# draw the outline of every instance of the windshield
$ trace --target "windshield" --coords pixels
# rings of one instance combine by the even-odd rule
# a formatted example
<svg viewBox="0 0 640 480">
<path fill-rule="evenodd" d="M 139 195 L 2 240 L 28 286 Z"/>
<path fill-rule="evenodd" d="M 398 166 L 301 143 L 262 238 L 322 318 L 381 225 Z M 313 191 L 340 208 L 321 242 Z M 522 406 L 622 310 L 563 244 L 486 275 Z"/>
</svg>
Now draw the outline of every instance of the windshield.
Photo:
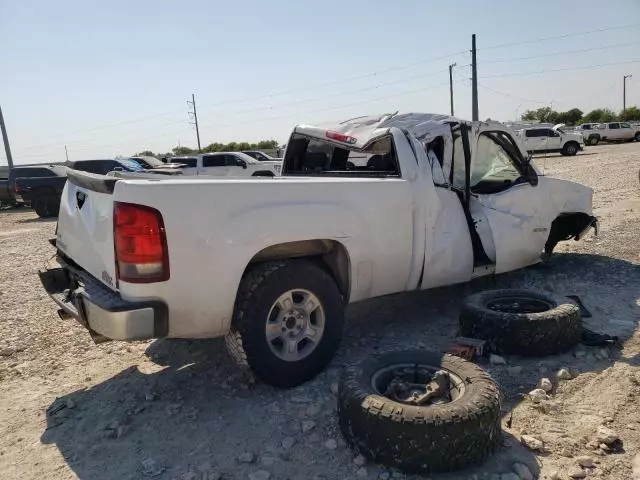
<svg viewBox="0 0 640 480">
<path fill-rule="evenodd" d="M 134 160 L 130 159 L 127 159 L 123 160 L 119 160 L 119 162 L 123 167 L 125 170 L 134 172 L 141 171 L 145 170 L 143 166 L 138 162 Z"/>
<path fill-rule="evenodd" d="M 149 157 L 147 156 L 140 160 L 150 165 L 153 168 L 160 167 L 165 165 L 162 161 L 154 157 Z M 139 163 L 139 161 L 135 159 L 131 159 L 136 162 Z"/>
</svg>

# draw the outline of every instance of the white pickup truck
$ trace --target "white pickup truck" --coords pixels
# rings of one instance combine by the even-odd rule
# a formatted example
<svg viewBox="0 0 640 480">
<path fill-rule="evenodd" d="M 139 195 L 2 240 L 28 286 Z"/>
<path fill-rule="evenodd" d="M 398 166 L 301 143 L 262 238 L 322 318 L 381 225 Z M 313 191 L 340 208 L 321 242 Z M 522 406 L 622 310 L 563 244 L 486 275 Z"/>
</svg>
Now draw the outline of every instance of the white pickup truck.
<svg viewBox="0 0 640 480">
<path fill-rule="evenodd" d="M 86 326 L 96 341 L 159 338 L 205 338 L 226 336 L 228 349 L 261 380 L 282 387 L 295 386 L 315 376 L 330 362 L 342 335 L 345 305 L 378 296 L 464 282 L 479 276 L 510 271 L 536 263 L 560 241 L 581 238 L 597 221 L 592 215 L 592 190 L 580 184 L 538 175 L 516 135 L 498 122 L 469 122 L 438 114 L 392 114 L 353 119 L 330 128 L 296 126 L 287 145 L 282 177 L 255 179 L 219 179 L 200 177 L 141 179 L 116 178 L 71 171 L 63 193 L 56 236 L 51 242 L 58 252 L 54 264 L 39 273 L 45 289 L 58 305 L 61 318 L 74 317 Z"/>
<path fill-rule="evenodd" d="M 199 175 L 232 177 L 255 176 L 277 176 L 280 172 L 282 164 L 282 160 L 260 161 L 242 152 L 217 152 L 213 153 L 175 157 L 171 159 L 173 163 L 184 165 L 181 169 L 184 175 Z"/>
<path fill-rule="evenodd" d="M 560 153 L 566 156 L 572 156 L 577 154 L 584 146 L 584 138 L 582 134 L 578 133 L 567 132 L 563 130 L 564 124 L 558 124 L 551 128 L 545 127 L 534 127 L 521 130 L 517 132 L 521 139 L 527 152 L 532 153 Z"/>
<path fill-rule="evenodd" d="M 601 123 L 595 127 L 591 136 L 596 143 L 600 141 L 612 142 L 629 141 L 636 141 L 640 142 L 640 127 L 626 122 L 612 122 L 608 123 Z"/>
</svg>

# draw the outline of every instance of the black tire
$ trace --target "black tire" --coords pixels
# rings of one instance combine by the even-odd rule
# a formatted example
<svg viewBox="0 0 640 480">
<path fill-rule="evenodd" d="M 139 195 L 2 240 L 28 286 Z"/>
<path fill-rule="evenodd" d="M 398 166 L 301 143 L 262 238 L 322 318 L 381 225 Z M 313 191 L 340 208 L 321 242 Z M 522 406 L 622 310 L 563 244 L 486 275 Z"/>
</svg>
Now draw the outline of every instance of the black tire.
<svg viewBox="0 0 640 480">
<path fill-rule="evenodd" d="M 591 146 L 595 146 L 598 145 L 600 138 L 596 136 L 592 136 L 594 137 L 591 137 L 589 143 Z"/>
<path fill-rule="evenodd" d="M 567 142 L 564 146 L 562 150 L 562 155 L 569 156 L 573 156 L 577 154 L 579 150 L 579 144 L 575 142 L 571 141 L 572 142 Z"/>
<path fill-rule="evenodd" d="M 340 381 L 338 393 L 338 414 L 340 428 L 347 442 L 365 456 L 376 462 L 410 473 L 424 474 L 462 469 L 483 462 L 501 445 L 501 400 L 498 387 L 488 374 L 474 364 L 454 356 L 425 350 L 389 353 L 346 369 Z M 377 373 L 397 364 L 404 365 L 429 365 L 438 370 L 442 369 L 459 377 L 465 388 L 460 397 L 449 403 L 424 406 L 409 405 L 383 396 L 373 384 Z"/>
<path fill-rule="evenodd" d="M 634 139 L 636 142 L 640 142 L 640 130 L 638 133 L 637 131 L 634 137 Z"/>
<path fill-rule="evenodd" d="M 58 216 L 60 206 L 59 201 L 56 197 L 49 195 L 37 197 L 33 200 L 33 207 L 37 215 L 42 218 L 52 218 Z"/>
<path fill-rule="evenodd" d="M 579 343 L 582 331 L 582 322 L 579 309 L 575 304 L 569 302 L 566 298 L 528 290 L 505 289 L 481 292 L 467 297 L 463 303 L 459 319 L 459 331 L 462 336 L 486 340 L 488 349 L 496 353 L 515 354 L 529 356 L 543 356 L 565 352 Z M 514 313 L 498 306 L 500 302 L 519 303 L 521 309 L 527 303 L 534 305 L 534 313 Z"/>
<path fill-rule="evenodd" d="M 237 297 L 230 331 L 226 338 L 227 348 L 238 363 L 249 368 L 259 380 L 277 387 L 288 388 L 301 384 L 315 377 L 329 364 L 337 349 L 341 340 L 344 322 L 343 299 L 333 278 L 320 265 L 308 260 L 289 260 L 259 264 L 251 269 L 243 276 Z M 276 355 L 267 340 L 265 331 L 269 314 L 276 300 L 285 292 L 296 289 L 305 290 L 316 296 L 324 312 L 324 331 L 315 348 L 305 357 L 297 361 L 286 361 Z"/>
</svg>

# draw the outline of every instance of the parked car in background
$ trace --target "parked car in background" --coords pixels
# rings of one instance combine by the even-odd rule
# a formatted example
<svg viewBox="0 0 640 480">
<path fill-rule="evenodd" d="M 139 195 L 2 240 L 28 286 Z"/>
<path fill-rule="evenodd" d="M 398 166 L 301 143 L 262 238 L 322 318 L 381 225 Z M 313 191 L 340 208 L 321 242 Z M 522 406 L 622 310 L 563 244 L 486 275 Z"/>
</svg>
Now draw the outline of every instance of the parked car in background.
<svg viewBox="0 0 640 480">
<path fill-rule="evenodd" d="M 21 197 L 16 198 L 15 186 L 17 178 L 28 177 L 38 178 L 43 177 L 53 177 L 57 176 L 58 166 L 43 164 L 44 165 L 21 166 L 17 166 L 8 171 L 8 178 L 4 179 L 0 179 L 0 204 L 14 206 L 25 203 Z"/>
<path fill-rule="evenodd" d="M 59 208 L 61 194 L 67 179 L 67 167 L 59 165 L 48 168 L 49 172 L 49 176 L 28 176 L 16 178 L 14 189 L 16 193 L 16 198 L 26 204 L 31 205 L 38 216 L 42 218 L 48 218 L 57 216 Z"/>
<path fill-rule="evenodd" d="M 68 162 L 64 165 L 45 167 L 23 167 L 32 169 L 37 168 L 46 169 L 46 175 L 33 175 L 33 170 L 25 171 L 14 183 L 14 188 L 17 194 L 18 201 L 31 205 L 39 216 L 43 218 L 54 217 L 58 215 L 61 195 L 66 182 L 68 169 L 78 170 L 101 175 L 106 175 L 112 172 L 118 172 L 141 176 L 146 173 L 151 172 L 155 175 L 161 174 L 168 175 L 180 174 L 182 172 L 170 169 L 166 170 L 158 169 L 146 170 L 137 162 L 127 159 L 99 159 L 95 160 L 84 160 Z"/>
<path fill-rule="evenodd" d="M 558 124 L 551 128 L 543 127 L 537 127 L 524 129 L 519 131 L 519 135 L 526 149 L 530 153 L 560 153 L 566 156 L 572 156 L 577 154 L 584 146 L 584 139 L 582 135 L 578 133 L 567 132 L 563 130 L 564 124 Z"/>
<path fill-rule="evenodd" d="M 587 123 L 576 126 L 573 132 L 580 133 L 583 137 L 586 145 L 597 145 L 600 140 L 600 136 L 597 130 L 599 123 Z"/>
<path fill-rule="evenodd" d="M 274 176 L 279 175 L 281 168 L 282 162 L 277 160 L 265 161 L 259 161 L 252 157 L 242 152 L 217 152 L 183 157 L 177 157 L 173 159 L 174 161 L 187 164 L 183 169 L 184 175 L 199 175 L 231 177 L 254 176 Z"/>
<path fill-rule="evenodd" d="M 640 127 L 631 124 L 626 122 L 610 122 L 608 123 L 603 123 L 594 128 L 594 135 L 597 135 L 599 141 L 613 142 L 628 141 L 636 141 L 640 142 Z"/>
<path fill-rule="evenodd" d="M 592 189 L 576 183 L 539 175 L 514 131 L 497 122 L 468 122 L 445 115 L 411 113 L 359 118 L 329 128 L 302 126 L 294 128 L 285 155 L 282 177 L 250 180 L 201 177 L 196 181 L 168 178 L 146 182 L 90 175 L 69 169 L 55 240 L 56 262 L 39 273 L 44 287 L 64 316 L 77 318 L 97 341 L 150 339 L 159 337 L 198 338 L 226 336 L 229 349 L 238 361 L 249 366 L 260 380 L 282 387 L 291 387 L 313 378 L 331 361 L 342 336 L 345 305 L 374 297 L 464 282 L 480 276 L 510 271 L 539 262 L 543 249 L 549 256 L 558 242 L 581 237 L 597 222 L 592 215 Z M 198 155 L 199 160 L 227 163 L 226 154 Z"/>
<path fill-rule="evenodd" d="M 149 156 L 135 156 L 128 159 L 135 162 L 136 162 L 144 168 L 146 169 L 159 170 L 167 171 L 167 170 L 184 168 L 186 165 L 182 163 L 170 162 L 164 162 L 159 159 L 155 157 Z"/>
<path fill-rule="evenodd" d="M 255 159 L 259 161 L 275 161 L 282 160 L 270 156 L 260 151 L 243 151 L 240 153 L 243 153 L 250 156 Z"/>
</svg>

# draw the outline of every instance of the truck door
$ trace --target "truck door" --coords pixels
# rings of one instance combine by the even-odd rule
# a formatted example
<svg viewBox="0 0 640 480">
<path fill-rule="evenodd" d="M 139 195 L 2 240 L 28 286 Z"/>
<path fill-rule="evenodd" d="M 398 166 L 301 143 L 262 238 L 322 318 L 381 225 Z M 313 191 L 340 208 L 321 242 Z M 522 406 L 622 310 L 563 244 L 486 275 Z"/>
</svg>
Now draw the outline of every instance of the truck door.
<svg viewBox="0 0 640 480">
<path fill-rule="evenodd" d="M 552 129 L 545 129 L 546 140 L 547 144 L 547 150 L 553 151 L 555 150 L 560 151 L 562 148 L 562 140 L 561 133 L 554 128 Z"/>
<path fill-rule="evenodd" d="M 547 142 L 548 136 L 545 134 L 544 129 L 536 128 L 531 129 L 524 130 L 523 141 L 526 148 L 529 152 L 543 151 L 547 150 Z"/>
<path fill-rule="evenodd" d="M 222 154 L 213 154 L 211 155 L 202 155 L 202 167 L 198 169 L 198 175 L 215 176 L 229 176 L 229 168 L 226 164 L 226 156 Z"/>
<path fill-rule="evenodd" d="M 471 146 L 471 160 L 468 189 L 470 210 L 476 224 L 486 221 L 489 225 L 491 240 L 486 233 L 481 234 L 483 246 L 487 247 L 487 254 L 495 263 L 495 273 L 505 272 L 536 263 L 540 258 L 556 213 L 544 178 L 538 179 L 537 174 L 522 156 L 509 132 L 491 125 L 479 126 Z"/>
</svg>

